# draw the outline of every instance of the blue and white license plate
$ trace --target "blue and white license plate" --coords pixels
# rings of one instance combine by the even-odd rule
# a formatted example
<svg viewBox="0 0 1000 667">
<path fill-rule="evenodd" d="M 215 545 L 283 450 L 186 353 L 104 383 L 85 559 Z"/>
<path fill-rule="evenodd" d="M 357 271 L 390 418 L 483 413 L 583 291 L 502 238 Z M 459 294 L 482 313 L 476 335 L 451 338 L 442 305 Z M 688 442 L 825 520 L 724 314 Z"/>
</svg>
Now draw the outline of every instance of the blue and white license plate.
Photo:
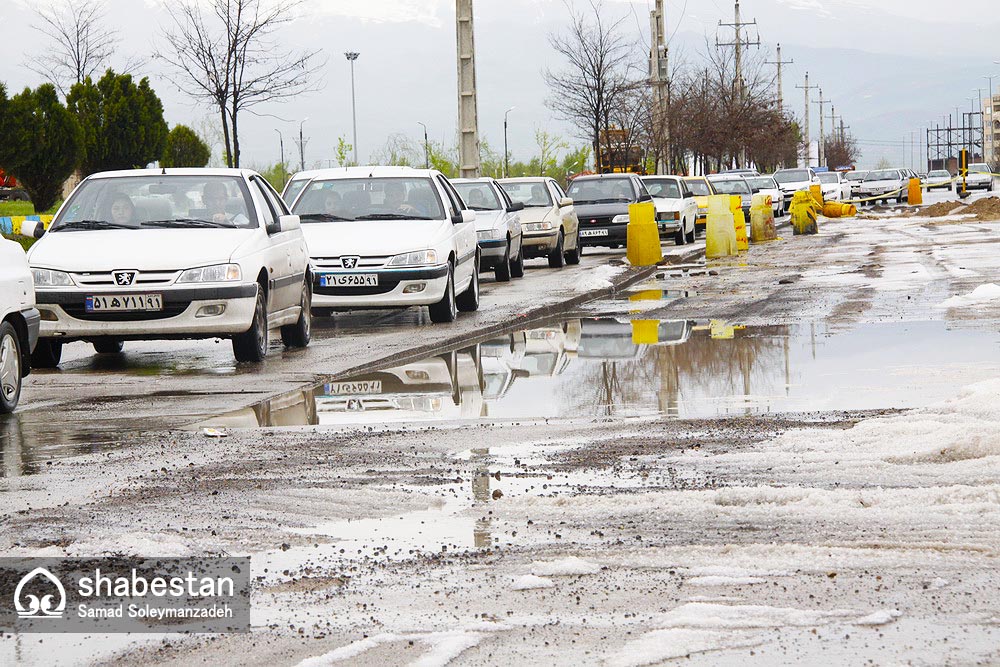
<svg viewBox="0 0 1000 667">
<path fill-rule="evenodd" d="M 580 237 L 605 237 L 609 235 L 608 229 L 581 229 L 580 232 Z"/>
<path fill-rule="evenodd" d="M 358 287 L 379 286 L 379 274 L 369 273 L 367 274 L 324 274 L 320 276 L 320 287 Z"/>
<path fill-rule="evenodd" d="M 328 396 L 361 395 L 382 394 L 382 382 L 377 380 L 365 381 L 344 382 L 328 383 L 324 385 L 324 394 Z"/>
<path fill-rule="evenodd" d="M 102 295 L 86 296 L 85 301 L 85 309 L 88 313 L 111 312 L 157 312 L 163 310 L 162 294 L 136 294 L 134 295 Z"/>
</svg>

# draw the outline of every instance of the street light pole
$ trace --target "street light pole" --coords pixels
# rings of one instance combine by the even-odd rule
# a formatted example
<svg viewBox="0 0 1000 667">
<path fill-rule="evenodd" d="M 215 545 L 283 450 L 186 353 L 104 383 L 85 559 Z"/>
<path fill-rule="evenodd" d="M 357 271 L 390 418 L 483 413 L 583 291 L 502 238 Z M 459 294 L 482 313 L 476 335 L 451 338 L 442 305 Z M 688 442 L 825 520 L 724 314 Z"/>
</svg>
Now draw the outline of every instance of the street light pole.
<svg viewBox="0 0 1000 667">
<path fill-rule="evenodd" d="M 300 123 L 299 141 L 300 163 L 300 171 L 305 171 L 304 150 L 304 144 L 305 146 L 303 131 L 303 127 L 304 123 L 310 119 L 308 117 L 303 119 Z"/>
<path fill-rule="evenodd" d="M 284 187 L 286 180 L 285 161 L 283 140 L 283 136 L 281 132 L 276 128 L 273 130 L 279 135 L 280 149 L 280 163 L 281 167 L 282 187 Z"/>
<path fill-rule="evenodd" d="M 422 126 L 424 135 L 425 159 L 425 169 L 430 169 L 429 154 L 429 147 L 428 132 L 426 124 L 418 121 L 418 124 Z"/>
<path fill-rule="evenodd" d="M 507 109 L 504 115 L 504 166 L 503 175 L 505 179 L 509 176 L 509 161 L 508 138 L 508 116 L 510 112 L 516 109 L 516 105 L 508 109 Z"/>
<path fill-rule="evenodd" d="M 351 87 L 352 109 L 353 135 L 353 145 L 354 163 L 356 167 L 359 163 L 358 156 L 357 127 L 356 112 L 355 80 L 354 65 L 360 54 L 359 52 L 345 52 L 345 56 L 350 63 L 351 69 Z"/>
</svg>

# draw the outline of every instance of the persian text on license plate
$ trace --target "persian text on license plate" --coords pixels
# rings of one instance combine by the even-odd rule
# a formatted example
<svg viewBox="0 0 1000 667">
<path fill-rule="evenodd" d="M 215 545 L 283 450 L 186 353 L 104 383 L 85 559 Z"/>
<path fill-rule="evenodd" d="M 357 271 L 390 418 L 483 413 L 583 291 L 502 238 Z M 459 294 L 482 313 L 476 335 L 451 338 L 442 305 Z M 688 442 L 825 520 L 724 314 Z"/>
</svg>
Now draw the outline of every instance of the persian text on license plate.
<svg viewBox="0 0 1000 667">
<path fill-rule="evenodd" d="M 580 231 L 580 237 L 589 237 L 608 236 L 609 233 L 607 229 L 585 229 Z"/>
<path fill-rule="evenodd" d="M 353 395 L 378 394 L 382 393 L 382 381 L 362 381 L 329 383 L 324 386 L 324 393 L 328 396 Z"/>
<path fill-rule="evenodd" d="M 85 300 L 85 309 L 87 313 L 106 312 L 155 312 L 163 310 L 162 294 L 136 294 L 134 295 L 103 295 L 87 296 Z"/>
<path fill-rule="evenodd" d="M 377 274 L 325 274 L 320 276 L 320 285 L 323 287 L 355 287 L 378 286 L 379 283 Z"/>
</svg>

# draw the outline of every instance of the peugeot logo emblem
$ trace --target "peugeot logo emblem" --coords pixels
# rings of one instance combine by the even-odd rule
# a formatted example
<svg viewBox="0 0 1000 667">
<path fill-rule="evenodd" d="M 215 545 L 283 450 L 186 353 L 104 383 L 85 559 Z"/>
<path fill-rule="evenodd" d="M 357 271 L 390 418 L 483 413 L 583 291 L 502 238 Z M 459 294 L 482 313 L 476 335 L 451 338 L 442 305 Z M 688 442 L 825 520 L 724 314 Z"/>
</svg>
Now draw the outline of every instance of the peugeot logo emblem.
<svg viewBox="0 0 1000 667">
<path fill-rule="evenodd" d="M 356 268 L 360 260 L 360 257 L 354 256 L 346 256 L 341 258 L 343 267 L 347 269 L 352 269 Z"/>
<path fill-rule="evenodd" d="M 112 275 L 114 279 L 116 286 L 132 286 L 134 283 L 138 273 L 137 271 L 114 271 Z"/>
</svg>

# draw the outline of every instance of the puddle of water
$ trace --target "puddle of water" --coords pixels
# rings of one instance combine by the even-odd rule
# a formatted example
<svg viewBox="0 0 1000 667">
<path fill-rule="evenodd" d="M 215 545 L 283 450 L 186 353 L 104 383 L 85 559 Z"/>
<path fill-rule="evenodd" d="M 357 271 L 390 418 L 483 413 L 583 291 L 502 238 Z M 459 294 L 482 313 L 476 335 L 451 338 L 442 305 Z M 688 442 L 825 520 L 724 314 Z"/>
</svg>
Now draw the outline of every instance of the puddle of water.
<svg viewBox="0 0 1000 667">
<path fill-rule="evenodd" d="M 16 413 L 12 415 L 0 416 L 0 478 L 12 478 L 36 474 L 44 470 L 48 463 L 56 459 L 105 451 L 115 443 L 113 433 L 76 427 L 70 423 L 31 419 L 31 413 Z"/>
<path fill-rule="evenodd" d="M 314 425 L 337 426 L 495 418 L 580 418 L 655 415 L 684 418 L 704 418 L 786 412 L 920 407 L 950 397 L 963 385 L 1000 375 L 1000 332 L 949 328 L 944 322 L 869 324 L 845 331 L 833 331 L 819 325 L 744 327 L 720 321 L 646 320 L 641 315 L 576 319 L 509 335 L 417 362 L 330 383 L 211 420 L 205 424 L 237 427 Z"/>
</svg>

